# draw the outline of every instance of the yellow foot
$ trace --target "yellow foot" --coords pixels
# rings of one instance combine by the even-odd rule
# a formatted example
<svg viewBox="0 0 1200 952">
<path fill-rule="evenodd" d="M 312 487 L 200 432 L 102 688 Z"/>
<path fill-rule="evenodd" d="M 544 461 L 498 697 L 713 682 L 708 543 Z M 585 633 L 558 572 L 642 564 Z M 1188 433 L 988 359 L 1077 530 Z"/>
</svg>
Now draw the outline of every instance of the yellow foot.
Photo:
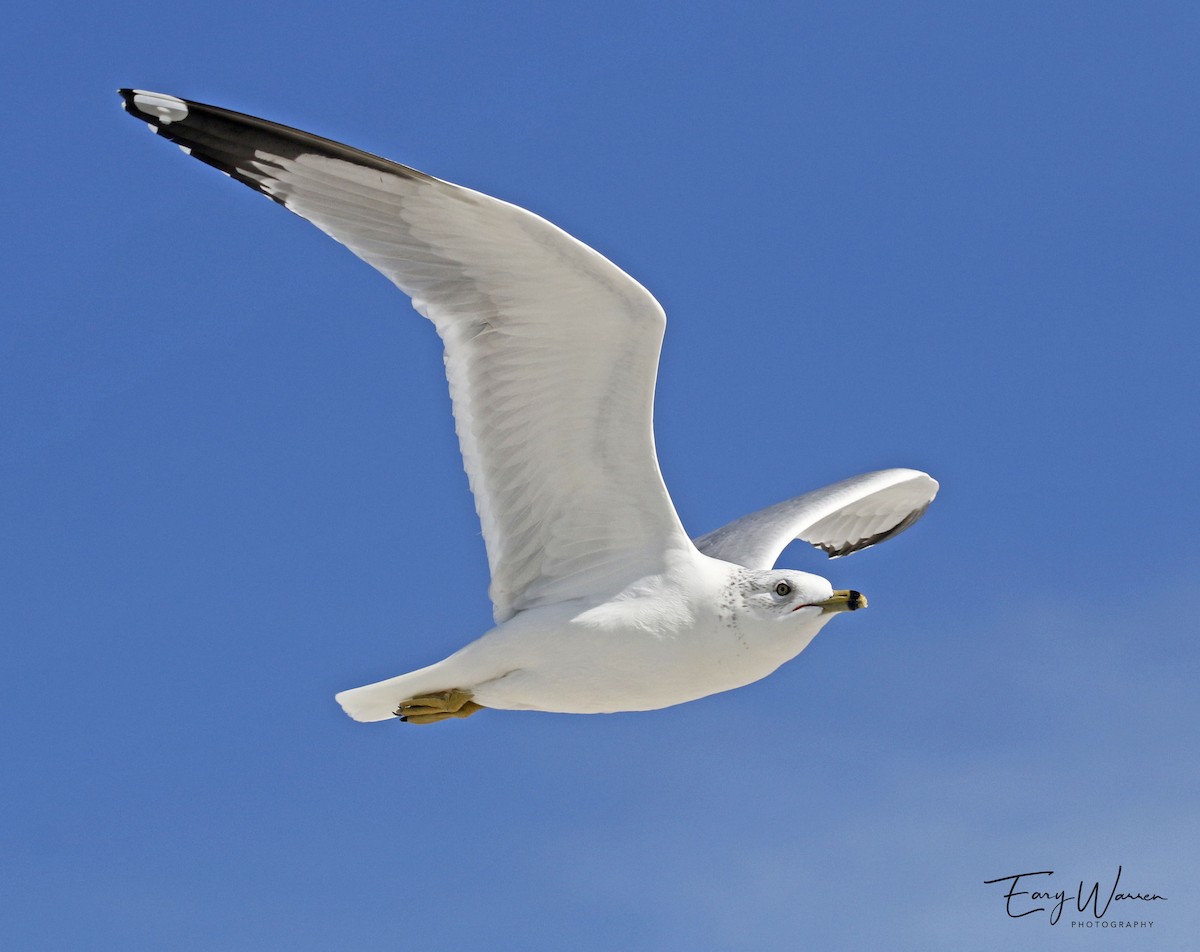
<svg viewBox="0 0 1200 952">
<path fill-rule="evenodd" d="M 429 695 L 418 696 L 402 702 L 394 713 L 403 721 L 415 724 L 435 723 L 450 718 L 465 718 L 484 708 L 472 700 L 473 695 L 469 692 L 457 689 Z"/>
</svg>

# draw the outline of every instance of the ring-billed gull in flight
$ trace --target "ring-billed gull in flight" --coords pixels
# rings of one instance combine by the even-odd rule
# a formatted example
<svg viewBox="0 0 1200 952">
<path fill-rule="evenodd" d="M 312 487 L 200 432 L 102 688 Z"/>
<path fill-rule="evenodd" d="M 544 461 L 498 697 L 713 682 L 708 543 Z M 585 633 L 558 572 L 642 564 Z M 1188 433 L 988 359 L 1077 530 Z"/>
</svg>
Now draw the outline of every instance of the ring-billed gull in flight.
<svg viewBox="0 0 1200 952">
<path fill-rule="evenodd" d="M 324 138 L 235 112 L 153 92 L 121 89 L 126 110 L 193 155 L 308 220 L 392 280 L 441 336 L 458 437 L 482 527 L 491 572 L 495 627 L 440 663 L 336 695 L 343 709 L 356 720 L 429 723 L 490 708 L 595 713 L 662 708 L 752 683 L 800 653 L 834 614 L 866 607 L 865 597 L 812 574 L 772 567 L 787 543 L 799 538 L 838 558 L 891 537 L 915 523 L 933 499 L 939 484 L 918 470 L 890 469 L 857 476 L 754 513 L 693 541 L 686 535 L 660 476 L 652 435 L 652 401 L 665 316 L 647 290 L 598 253 L 527 210 Z"/>
</svg>

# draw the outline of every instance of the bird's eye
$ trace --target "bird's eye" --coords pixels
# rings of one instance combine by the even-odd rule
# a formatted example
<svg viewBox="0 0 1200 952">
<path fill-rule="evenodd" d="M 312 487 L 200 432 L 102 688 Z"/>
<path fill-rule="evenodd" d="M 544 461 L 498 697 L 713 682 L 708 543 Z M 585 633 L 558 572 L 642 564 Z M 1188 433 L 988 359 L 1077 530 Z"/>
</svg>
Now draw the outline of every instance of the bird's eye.
<svg viewBox="0 0 1200 952">
<path fill-rule="evenodd" d="M 788 596 L 792 591 L 792 587 L 788 582 L 780 581 L 774 586 L 774 592 L 779 596 Z"/>
</svg>

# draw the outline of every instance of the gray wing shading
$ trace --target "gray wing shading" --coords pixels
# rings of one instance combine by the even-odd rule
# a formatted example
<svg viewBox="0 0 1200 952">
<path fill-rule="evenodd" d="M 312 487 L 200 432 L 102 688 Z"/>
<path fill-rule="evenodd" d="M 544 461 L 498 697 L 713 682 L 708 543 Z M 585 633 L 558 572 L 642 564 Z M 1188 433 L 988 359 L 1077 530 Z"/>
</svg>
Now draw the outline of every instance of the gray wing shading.
<svg viewBox="0 0 1200 952">
<path fill-rule="evenodd" d="M 856 476 L 793 498 L 745 516 L 695 540 L 696 547 L 706 555 L 752 568 L 770 569 L 784 549 L 792 540 L 801 539 L 825 551 L 831 557 L 840 557 L 881 542 L 904 531 L 920 519 L 936 495 L 940 484 L 925 473 L 908 469 L 888 469 Z"/>
<path fill-rule="evenodd" d="M 524 209 L 321 137 L 228 110 L 141 90 L 120 90 L 126 110 L 193 157 L 224 172 L 308 220 L 389 278 L 435 326 L 442 339 L 458 437 L 481 523 L 492 575 L 490 593 L 497 622 L 537 605 L 621 590 L 630 580 L 662 571 L 671 550 L 694 551 L 671 504 L 658 467 L 652 435 L 652 403 L 665 316 L 647 290 L 599 254 L 548 222 Z"/>
</svg>

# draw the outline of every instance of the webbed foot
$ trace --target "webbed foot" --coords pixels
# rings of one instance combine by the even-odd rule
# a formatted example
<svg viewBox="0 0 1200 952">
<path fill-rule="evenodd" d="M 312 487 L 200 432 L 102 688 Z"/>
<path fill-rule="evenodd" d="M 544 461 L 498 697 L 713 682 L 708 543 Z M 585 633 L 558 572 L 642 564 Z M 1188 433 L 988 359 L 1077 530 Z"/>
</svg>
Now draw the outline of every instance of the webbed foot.
<svg viewBox="0 0 1200 952">
<path fill-rule="evenodd" d="M 414 697 L 402 702 L 394 713 L 403 721 L 415 724 L 435 723 L 450 718 L 466 718 L 484 708 L 472 700 L 473 696 L 470 692 L 458 689 L 452 689 L 447 691 Z"/>
</svg>

